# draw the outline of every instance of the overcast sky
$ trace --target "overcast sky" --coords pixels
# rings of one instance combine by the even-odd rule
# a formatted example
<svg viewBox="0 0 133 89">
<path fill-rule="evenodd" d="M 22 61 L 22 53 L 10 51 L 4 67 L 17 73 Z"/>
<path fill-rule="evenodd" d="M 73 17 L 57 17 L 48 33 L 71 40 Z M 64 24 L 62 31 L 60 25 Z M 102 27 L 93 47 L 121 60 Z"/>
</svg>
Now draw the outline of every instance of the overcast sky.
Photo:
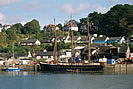
<svg viewBox="0 0 133 89">
<path fill-rule="evenodd" d="M 64 21 L 65 21 L 70 19 L 70 15 L 72 12 L 73 16 L 73 20 L 74 19 L 78 21 L 80 18 L 87 17 L 88 14 L 95 11 L 103 13 L 107 12 L 111 7 L 117 4 L 133 4 L 133 0 L 0 0 L 0 23 L 5 24 L 12 24 L 20 22 L 23 23 L 30 21 L 33 19 L 37 19 L 42 27 L 45 25 L 52 23 L 53 23 L 54 15 L 56 19 L 56 23 L 62 23 L 63 25 Z"/>
</svg>

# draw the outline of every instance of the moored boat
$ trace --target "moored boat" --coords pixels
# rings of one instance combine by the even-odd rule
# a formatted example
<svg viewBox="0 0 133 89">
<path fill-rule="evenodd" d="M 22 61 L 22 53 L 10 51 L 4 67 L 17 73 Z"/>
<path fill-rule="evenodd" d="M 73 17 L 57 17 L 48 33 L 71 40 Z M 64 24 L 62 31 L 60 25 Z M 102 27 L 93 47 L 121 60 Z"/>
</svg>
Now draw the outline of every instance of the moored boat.
<svg viewBox="0 0 133 89">
<path fill-rule="evenodd" d="M 102 71 L 103 70 L 103 66 L 100 64 L 70 64 L 66 63 L 60 64 L 62 63 L 58 64 L 52 64 L 44 63 L 40 63 L 41 69 L 43 71 L 58 72 L 83 72 L 98 71 Z"/>
<path fill-rule="evenodd" d="M 8 68 L 4 68 L 1 70 L 6 71 L 21 71 L 23 69 L 16 67 L 6 67 Z"/>
<path fill-rule="evenodd" d="M 54 64 L 44 63 L 40 63 L 41 69 L 43 71 L 48 71 L 52 72 L 56 71 L 63 72 L 82 72 L 97 71 L 102 71 L 103 69 L 103 65 L 102 65 L 99 63 L 89 63 L 91 62 L 90 57 L 91 56 L 90 49 L 90 41 L 89 26 L 89 20 L 88 23 L 88 64 L 84 64 L 84 63 L 85 62 L 81 63 L 76 64 L 78 63 L 73 63 L 74 51 L 73 41 L 73 37 L 72 22 L 72 15 L 71 18 L 70 30 L 71 38 L 71 63 L 56 63 L 57 59 L 56 61 L 56 28 L 54 31 L 54 62 L 55 62 Z M 55 18 L 54 21 L 55 23 Z"/>
</svg>

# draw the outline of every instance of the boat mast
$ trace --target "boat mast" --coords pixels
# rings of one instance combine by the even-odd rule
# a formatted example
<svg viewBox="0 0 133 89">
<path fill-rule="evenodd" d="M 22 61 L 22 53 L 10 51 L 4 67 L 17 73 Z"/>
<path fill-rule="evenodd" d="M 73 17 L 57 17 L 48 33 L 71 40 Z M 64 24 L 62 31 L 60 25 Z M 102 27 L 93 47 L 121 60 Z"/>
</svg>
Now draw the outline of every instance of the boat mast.
<svg viewBox="0 0 133 89">
<path fill-rule="evenodd" d="M 71 15 L 71 20 L 70 25 L 71 37 L 71 63 L 72 65 L 73 55 L 73 37 L 72 24 L 72 13 Z"/>
<path fill-rule="evenodd" d="M 56 63 L 56 28 L 55 17 L 54 18 L 54 60 Z"/>
<path fill-rule="evenodd" d="M 89 26 L 89 16 L 87 21 L 88 27 L 88 64 L 90 64 L 90 39 Z"/>
<path fill-rule="evenodd" d="M 14 60 L 14 56 L 15 54 L 14 53 L 14 42 L 12 46 L 13 46 L 12 48 L 13 54 L 13 62 Z"/>
</svg>

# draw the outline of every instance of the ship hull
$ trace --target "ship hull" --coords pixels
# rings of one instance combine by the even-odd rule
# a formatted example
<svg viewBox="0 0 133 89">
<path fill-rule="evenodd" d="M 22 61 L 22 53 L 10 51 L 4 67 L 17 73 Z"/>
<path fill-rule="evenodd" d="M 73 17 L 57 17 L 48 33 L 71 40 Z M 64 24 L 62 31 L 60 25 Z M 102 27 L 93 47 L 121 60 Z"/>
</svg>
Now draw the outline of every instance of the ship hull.
<svg viewBox="0 0 133 89">
<path fill-rule="evenodd" d="M 40 64 L 42 72 L 43 71 L 56 72 L 67 72 L 71 70 L 74 71 L 78 70 L 78 72 L 84 72 L 97 71 L 102 71 L 103 70 L 103 66 L 101 65 L 84 65 L 86 64 L 82 65 L 65 65 L 51 64 Z"/>
</svg>

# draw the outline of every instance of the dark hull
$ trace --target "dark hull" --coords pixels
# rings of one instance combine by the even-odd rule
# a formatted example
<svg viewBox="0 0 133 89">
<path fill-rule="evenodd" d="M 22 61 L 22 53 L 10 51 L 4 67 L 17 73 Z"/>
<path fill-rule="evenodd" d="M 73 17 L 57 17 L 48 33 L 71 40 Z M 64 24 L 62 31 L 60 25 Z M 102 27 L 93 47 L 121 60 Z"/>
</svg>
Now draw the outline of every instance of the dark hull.
<svg viewBox="0 0 133 89">
<path fill-rule="evenodd" d="M 83 72 L 96 71 L 102 71 L 103 70 L 103 66 L 101 65 L 61 65 L 47 64 L 40 64 L 42 72 L 43 71 L 55 72 L 53 71 L 58 72 L 67 72 L 69 70 L 78 70 L 79 72 Z"/>
</svg>

